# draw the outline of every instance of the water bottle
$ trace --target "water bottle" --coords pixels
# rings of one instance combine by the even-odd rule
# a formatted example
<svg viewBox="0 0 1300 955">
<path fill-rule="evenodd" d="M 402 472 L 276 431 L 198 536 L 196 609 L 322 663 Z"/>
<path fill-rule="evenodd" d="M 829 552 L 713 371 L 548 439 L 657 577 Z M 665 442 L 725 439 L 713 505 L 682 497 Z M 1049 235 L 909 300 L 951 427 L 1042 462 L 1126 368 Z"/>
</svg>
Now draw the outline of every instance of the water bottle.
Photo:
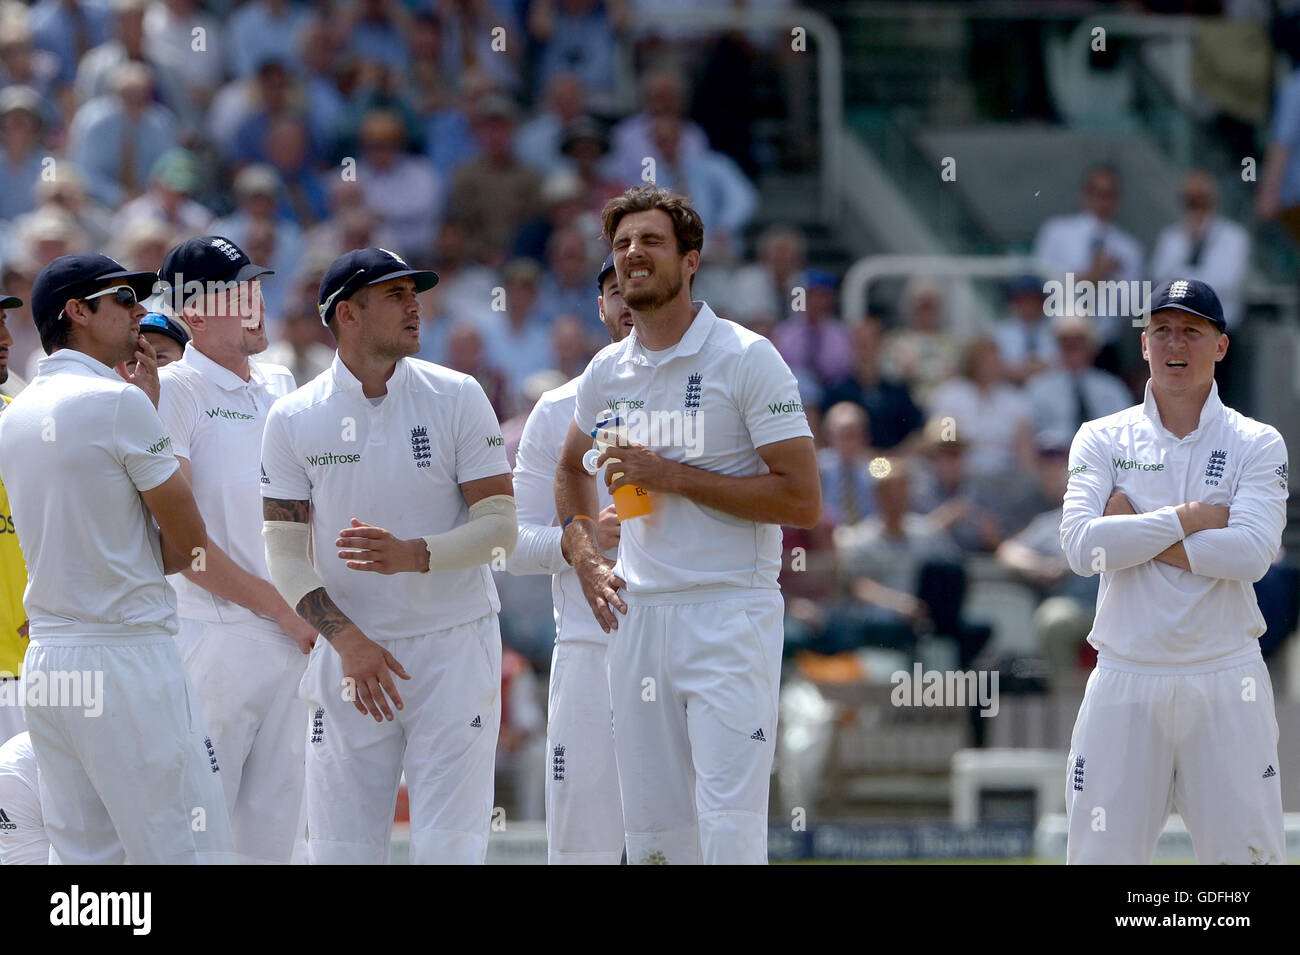
<svg viewBox="0 0 1300 955">
<path fill-rule="evenodd" d="M 650 514 L 653 508 L 649 492 L 636 485 L 626 485 L 615 490 L 612 495 L 618 517 L 620 522 Z M 596 427 L 590 434 L 595 439 L 595 448 L 584 455 L 584 465 L 591 474 L 597 473 L 595 462 L 612 444 L 597 437 L 603 431 L 617 436 L 618 440 L 626 440 L 626 426 L 614 411 L 607 409 L 598 416 Z M 619 459 L 612 456 L 606 460 L 606 465 L 618 463 Z M 624 472 L 613 473 L 612 479 L 617 480 Z"/>
</svg>

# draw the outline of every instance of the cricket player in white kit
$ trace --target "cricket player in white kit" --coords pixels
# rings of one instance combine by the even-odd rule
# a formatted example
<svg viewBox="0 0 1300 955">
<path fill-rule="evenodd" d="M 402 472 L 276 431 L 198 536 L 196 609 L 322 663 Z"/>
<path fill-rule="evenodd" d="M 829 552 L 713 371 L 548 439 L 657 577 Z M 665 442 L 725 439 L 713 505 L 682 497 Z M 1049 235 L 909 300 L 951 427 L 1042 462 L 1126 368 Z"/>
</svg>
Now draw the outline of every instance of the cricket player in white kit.
<svg viewBox="0 0 1300 955">
<path fill-rule="evenodd" d="M 623 856 L 624 828 L 616 770 L 606 656 L 610 639 L 591 614 L 577 576 L 566 560 L 555 510 L 555 478 L 560 452 L 574 415 L 578 378 L 540 396 L 525 425 L 517 453 L 513 480 L 519 521 L 519 540 L 506 569 L 513 574 L 552 574 L 556 639 L 550 675 L 547 722 L 548 761 L 545 791 L 549 864 L 619 864 Z M 598 305 L 602 321 L 614 342 L 622 341 L 632 329 L 632 316 L 619 291 L 611 253 L 597 277 Z M 608 489 L 598 484 L 597 541 L 603 555 L 616 558 L 620 527 Z"/>
<path fill-rule="evenodd" d="M 1213 290 L 1203 282 L 1179 279 L 1157 290 L 1141 342 L 1151 373 L 1143 404 L 1084 424 L 1074 439 L 1060 531 L 1070 568 L 1081 575 L 1102 574 L 1095 620 L 1089 640 L 1099 653 L 1074 729 L 1067 773 L 1068 863 L 1150 863 L 1169 812 L 1176 807 L 1186 824 L 1201 864 L 1284 863 L 1285 857 L 1277 726 L 1270 680 L 1257 641 L 1266 628 L 1251 585 L 1263 576 L 1277 553 L 1286 518 L 1288 454 L 1279 432 L 1220 403 L 1213 368 L 1229 347 L 1222 308 Z"/>
<path fill-rule="evenodd" d="M 487 563 L 503 568 L 518 537 L 510 475 L 499 425 L 481 386 L 467 375 L 409 357 L 419 349 L 419 293 L 437 282 L 435 273 L 413 269 L 391 252 L 375 248 L 351 251 L 331 264 L 320 287 L 320 312 L 340 343 L 333 367 L 274 405 L 267 420 L 262 450 L 265 546 L 271 578 L 288 603 L 326 638 L 312 652 L 302 686 L 313 716 L 307 750 L 308 855 L 313 863 L 386 864 L 399 781 L 404 768 L 410 800 L 412 862 L 419 863 L 483 863 L 486 857 L 501 701 L 499 601 Z M 391 674 L 411 682 L 400 693 Z M 309 558 L 309 522 L 314 561 Z"/>
<path fill-rule="evenodd" d="M 151 347 L 139 332 L 140 298 L 153 289 L 155 275 L 128 271 L 105 255 L 73 255 L 56 258 L 37 275 L 31 308 L 46 354 L 37 377 L 0 417 L 0 469 L 29 571 L 25 603 L 32 637 L 24 658 L 25 714 L 39 768 L 41 803 L 54 857 L 67 864 L 169 864 L 228 861 L 233 847 L 217 762 L 173 639 L 178 629 L 175 596 L 163 576 L 189 565 L 208 543 L 204 523 L 157 412 L 158 378 Z M 56 683 L 82 686 L 77 699 L 32 696 Z M 124 362 L 135 356 L 136 370 L 128 377 Z M 91 707 L 87 683 L 99 701 Z"/>
<path fill-rule="evenodd" d="M 271 271 L 253 263 L 233 242 L 218 235 L 190 239 L 169 251 L 158 278 L 173 290 L 171 305 L 192 329 L 193 339 L 181 358 L 162 369 L 159 410 L 181 468 L 192 486 L 210 536 L 204 562 L 196 569 L 188 566 L 176 586 L 181 630 L 176 642 L 200 700 L 218 757 L 240 863 L 289 863 L 304 829 L 304 768 L 308 709 L 297 693 L 316 631 L 281 598 L 266 570 L 259 475 L 263 427 L 273 402 L 296 388 L 289 369 L 250 360 L 268 347 L 260 279 Z"/>
<path fill-rule="evenodd" d="M 50 842 L 45 831 L 40 804 L 36 758 L 28 732 L 21 732 L 0 745 L 0 865 L 44 865 L 48 863 Z"/>
<path fill-rule="evenodd" d="M 793 375 L 770 341 L 714 314 L 707 304 L 690 300 L 690 282 L 699 265 L 704 224 L 685 198 L 648 185 L 611 200 L 603 211 L 605 237 L 612 243 L 619 287 L 633 314 L 634 332 L 599 352 L 578 381 L 575 412 L 557 473 L 557 506 L 567 553 L 602 629 L 613 630 L 608 661 L 617 760 L 629 863 L 766 863 L 768 794 L 778 707 L 783 605 L 777 581 L 781 560 L 782 524 L 812 527 L 820 515 L 820 485 L 813 443 Z M 617 565 L 600 552 L 595 532 L 596 489 L 582 462 L 598 417 L 606 408 L 620 412 L 629 431 L 600 457 L 611 490 L 631 485 L 649 491 L 653 513 L 623 522 Z"/>
</svg>

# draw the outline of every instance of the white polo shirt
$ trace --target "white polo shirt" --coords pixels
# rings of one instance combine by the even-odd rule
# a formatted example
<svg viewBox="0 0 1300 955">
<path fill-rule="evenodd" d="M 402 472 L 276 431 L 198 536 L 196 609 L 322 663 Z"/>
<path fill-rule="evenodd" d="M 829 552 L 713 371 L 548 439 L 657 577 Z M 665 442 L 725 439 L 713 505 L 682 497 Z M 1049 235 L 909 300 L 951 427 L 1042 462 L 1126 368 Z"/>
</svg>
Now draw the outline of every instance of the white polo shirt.
<svg viewBox="0 0 1300 955">
<path fill-rule="evenodd" d="M 499 423 L 481 387 L 472 377 L 418 359 L 401 358 L 387 384 L 388 394 L 376 405 L 364 396 L 360 383 L 337 355 L 329 370 L 274 404 L 266 422 L 262 450 L 262 497 L 311 501 L 315 567 L 334 602 L 373 640 L 418 636 L 465 623 L 500 609 L 497 593 L 488 565 L 453 571 L 386 575 L 348 569 L 333 542 L 353 517 L 407 539 L 445 532 L 469 520 L 460 484 L 510 472 Z"/>
<path fill-rule="evenodd" d="M 544 393 L 529 414 L 518 447 L 513 479 L 519 528 L 518 543 L 505 568 L 512 574 L 551 574 L 557 642 L 580 641 L 606 644 L 610 637 L 601 628 L 588 606 L 577 574 L 564 559 L 561 546 L 562 529 L 559 525 L 555 502 L 555 476 L 570 424 L 574 419 L 578 378 L 558 388 Z M 613 501 L 602 479 L 597 483 L 597 513 L 588 516 L 595 518 Z M 605 552 L 608 557 L 617 558 L 615 548 Z"/>
<path fill-rule="evenodd" d="M 634 330 L 623 342 L 609 345 L 598 353 L 578 380 L 574 421 L 585 433 L 594 430 L 597 417 L 606 408 L 614 408 L 628 424 L 630 438 L 666 458 L 725 475 L 752 476 L 769 472 L 756 449 L 791 438 L 811 436 L 794 376 L 770 341 L 731 321 L 719 318 L 705 303 L 695 301 L 696 316 L 677 345 L 657 352 L 643 348 Z M 628 594 L 689 601 L 733 597 L 736 589 L 776 590 L 781 560 L 782 534 L 780 526 L 734 517 L 677 495 L 654 493 L 652 514 L 623 523 L 616 574 L 626 581 Z"/>
<path fill-rule="evenodd" d="M 21 548 L 27 560 L 28 584 L 24 598 L 32 638 L 59 636 L 136 635 L 175 634 L 178 628 L 174 592 L 165 580 L 158 532 L 139 494 L 163 484 L 178 468 L 164 424 L 144 392 L 92 357 L 68 348 L 40 360 L 38 375 L 0 417 L 0 477 L 8 493 Z"/>
<path fill-rule="evenodd" d="M 273 402 L 296 388 L 291 372 L 279 365 L 250 362 L 250 380 L 246 382 L 190 345 L 182 358 L 162 369 L 159 413 L 172 440 L 173 454 L 191 461 L 192 486 L 212 543 L 223 550 L 242 570 L 269 582 L 263 537 L 260 474 L 262 431 Z M 226 623 L 275 625 L 242 606 L 217 596 L 178 574 L 172 579 L 177 592 L 179 616 L 187 619 Z"/>
<path fill-rule="evenodd" d="M 1287 515 L 1287 450 L 1277 430 L 1222 405 L 1214 385 L 1203 407 L 1197 429 L 1179 440 L 1163 427 L 1148 382 L 1145 403 L 1084 424 L 1074 439 L 1061 525 L 1062 545 L 1072 571 L 1087 577 L 1102 570 L 1094 628 L 1088 640 L 1104 655 L 1135 663 L 1180 665 L 1217 661 L 1249 650 L 1266 628 L 1251 585 L 1265 574 L 1278 550 Z M 1229 526 L 1185 536 L 1174 507 L 1192 500 L 1230 506 Z M 1158 554 L 1182 540 L 1192 571 L 1152 560 Z M 1114 489 L 1125 493 L 1137 514 L 1130 516 L 1101 516 Z"/>
</svg>

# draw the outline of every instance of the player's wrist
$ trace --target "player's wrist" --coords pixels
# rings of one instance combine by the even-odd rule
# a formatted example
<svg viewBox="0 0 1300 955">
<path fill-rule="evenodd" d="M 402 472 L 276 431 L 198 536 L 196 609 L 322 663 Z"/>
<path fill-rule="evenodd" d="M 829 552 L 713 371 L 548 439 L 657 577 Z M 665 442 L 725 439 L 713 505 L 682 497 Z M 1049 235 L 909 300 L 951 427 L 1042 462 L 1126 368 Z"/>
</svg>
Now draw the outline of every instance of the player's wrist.
<svg viewBox="0 0 1300 955">
<path fill-rule="evenodd" d="M 412 572 L 425 573 L 429 569 L 431 557 L 431 550 L 425 538 L 416 538 L 404 541 L 407 557 L 407 569 Z"/>
</svg>

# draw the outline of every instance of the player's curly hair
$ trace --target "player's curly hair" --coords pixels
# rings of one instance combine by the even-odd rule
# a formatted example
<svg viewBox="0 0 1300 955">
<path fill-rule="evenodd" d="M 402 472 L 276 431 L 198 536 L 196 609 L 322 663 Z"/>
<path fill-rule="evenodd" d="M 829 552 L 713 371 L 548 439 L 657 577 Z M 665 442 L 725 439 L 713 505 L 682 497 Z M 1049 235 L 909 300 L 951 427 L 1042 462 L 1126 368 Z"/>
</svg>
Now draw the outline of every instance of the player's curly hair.
<svg viewBox="0 0 1300 955">
<path fill-rule="evenodd" d="M 602 211 L 603 237 L 612 244 L 619 223 L 625 215 L 658 209 L 664 211 L 672 221 L 679 255 L 701 250 L 703 245 L 704 229 L 702 219 L 687 197 L 649 183 L 643 186 L 629 188 L 623 194 L 608 201 Z"/>
</svg>

